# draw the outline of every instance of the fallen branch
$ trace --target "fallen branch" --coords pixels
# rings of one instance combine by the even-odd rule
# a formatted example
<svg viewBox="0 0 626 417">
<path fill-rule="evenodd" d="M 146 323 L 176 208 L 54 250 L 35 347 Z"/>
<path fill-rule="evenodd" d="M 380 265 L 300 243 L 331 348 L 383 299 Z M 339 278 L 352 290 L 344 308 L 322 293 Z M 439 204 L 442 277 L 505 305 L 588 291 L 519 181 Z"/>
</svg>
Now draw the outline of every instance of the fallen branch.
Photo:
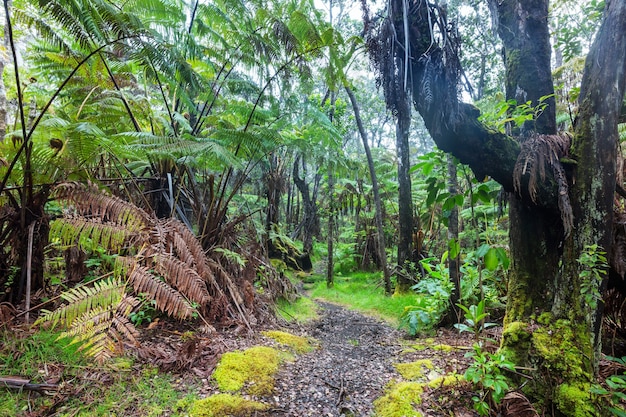
<svg viewBox="0 0 626 417">
<path fill-rule="evenodd" d="M 52 395 L 50 391 L 56 392 L 59 388 L 59 384 L 37 383 L 31 383 L 31 380 L 20 377 L 14 376 L 7 376 L 3 377 L 0 377 L 0 387 L 4 387 L 9 389 L 24 390 L 35 391 L 41 394 Z"/>
</svg>

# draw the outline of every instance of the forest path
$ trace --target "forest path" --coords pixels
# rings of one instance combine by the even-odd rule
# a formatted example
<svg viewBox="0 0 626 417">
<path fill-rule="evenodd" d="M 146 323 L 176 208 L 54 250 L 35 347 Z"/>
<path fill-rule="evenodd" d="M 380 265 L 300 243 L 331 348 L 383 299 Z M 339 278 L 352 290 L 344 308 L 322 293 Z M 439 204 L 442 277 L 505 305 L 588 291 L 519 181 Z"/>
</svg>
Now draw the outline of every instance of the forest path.
<svg viewBox="0 0 626 417">
<path fill-rule="evenodd" d="M 274 400 L 277 404 L 271 415 L 290 416 L 322 416 L 329 417 L 352 416 L 367 416 L 373 414 L 373 401 L 382 395 L 383 389 L 392 378 L 399 376 L 393 365 L 402 349 L 400 342 L 402 333 L 383 322 L 337 305 L 324 302 L 317 302 L 322 309 L 320 318 L 305 327 L 306 334 L 316 339 L 320 344 L 320 348 L 310 353 L 298 357 L 296 361 L 283 366 L 276 378 Z"/>
</svg>

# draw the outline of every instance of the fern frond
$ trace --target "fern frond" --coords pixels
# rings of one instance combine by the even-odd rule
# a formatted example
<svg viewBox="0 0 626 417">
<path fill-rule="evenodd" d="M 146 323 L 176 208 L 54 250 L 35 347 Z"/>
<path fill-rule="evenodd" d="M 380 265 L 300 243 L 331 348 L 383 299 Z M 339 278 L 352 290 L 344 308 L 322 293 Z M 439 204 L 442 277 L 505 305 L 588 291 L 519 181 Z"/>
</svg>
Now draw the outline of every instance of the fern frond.
<svg viewBox="0 0 626 417">
<path fill-rule="evenodd" d="M 172 218 L 164 221 L 160 221 L 166 232 L 167 245 L 173 247 L 176 255 L 180 259 L 190 267 L 194 267 L 200 276 L 206 280 L 208 275 L 207 257 L 199 241 L 193 233 L 181 222 L 176 219 Z"/>
<path fill-rule="evenodd" d="M 109 222 L 122 225 L 132 231 L 139 231 L 150 226 L 153 220 L 151 216 L 142 209 L 115 196 L 108 196 L 93 186 L 87 187 L 79 183 L 66 182 L 58 185 L 54 191 L 54 196 L 59 200 L 68 202 L 83 216 L 99 218 L 104 222 Z"/>
<path fill-rule="evenodd" d="M 182 293 L 190 300 L 199 304 L 204 305 L 209 302 L 210 298 L 205 282 L 198 274 L 197 272 L 184 262 L 168 255 L 162 254 L 156 254 L 153 258 L 154 267 L 157 273 L 165 277 L 167 281 Z"/>
<path fill-rule="evenodd" d="M 130 230 L 126 227 L 110 223 L 106 224 L 100 222 L 96 219 L 89 220 L 82 217 L 70 218 L 67 217 L 54 220 L 50 225 L 50 235 L 59 238 L 63 246 L 70 246 L 76 244 L 83 249 L 94 250 L 99 247 L 107 250 L 108 252 L 117 253 L 121 252 L 127 243 L 137 240 L 137 232 Z"/>
<path fill-rule="evenodd" d="M 61 294 L 62 299 L 67 303 L 54 311 L 42 310 L 42 314 L 34 324 L 39 324 L 51 321 L 54 328 L 60 321 L 64 326 L 71 326 L 77 318 L 89 311 L 96 309 L 114 305 L 116 306 L 122 298 L 126 290 L 126 285 L 118 279 L 111 278 L 99 281 L 96 281 L 92 287 L 85 286 L 71 289 Z"/>
<path fill-rule="evenodd" d="M 137 293 L 145 293 L 149 294 L 151 299 L 155 300 L 157 308 L 166 313 L 179 319 L 186 319 L 191 318 L 195 311 L 189 302 L 177 291 L 161 280 L 156 276 L 146 267 L 140 265 L 132 258 L 119 257 L 116 261 L 123 263 L 128 277 L 129 282 Z"/>
</svg>

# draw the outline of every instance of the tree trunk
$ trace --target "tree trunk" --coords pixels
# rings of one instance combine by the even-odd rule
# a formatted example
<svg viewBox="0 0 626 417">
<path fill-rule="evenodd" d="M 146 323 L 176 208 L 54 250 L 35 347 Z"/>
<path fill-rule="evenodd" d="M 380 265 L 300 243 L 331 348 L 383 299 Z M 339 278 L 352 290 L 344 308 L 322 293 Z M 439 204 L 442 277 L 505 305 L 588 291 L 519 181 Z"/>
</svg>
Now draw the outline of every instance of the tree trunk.
<svg viewBox="0 0 626 417">
<path fill-rule="evenodd" d="M 436 5 L 421 2 L 411 9 L 409 28 L 414 103 L 437 145 L 470 166 L 479 178 L 489 174 L 513 194 L 510 200 L 510 242 L 512 263 L 509 280 L 508 303 L 500 350 L 518 365 L 533 369 L 533 377 L 524 387 L 525 392 L 540 402 L 546 415 L 566 416 L 599 415 L 589 392 L 598 358 L 600 316 L 598 312 L 603 282 L 581 277 L 582 268 L 578 260 L 586 245 L 596 244 L 607 252 L 611 241 L 612 209 L 615 181 L 617 122 L 624 97 L 626 75 L 626 0 L 608 0 L 604 19 L 587 61 L 580 98 L 580 110 L 569 157 L 575 160 L 569 167 L 568 183 L 563 188 L 563 165 L 557 161 L 548 166 L 555 174 L 535 186 L 540 190 L 533 196 L 533 181 L 526 175 L 521 178 L 517 192 L 513 183 L 515 167 L 520 152 L 531 153 L 525 144 L 536 139 L 538 134 L 554 134 L 556 130 L 554 100 L 547 97 L 554 92 L 551 77 L 547 0 L 490 1 L 505 49 L 507 97 L 534 106 L 543 101 L 549 105 L 533 123 L 527 123 L 518 131 L 520 142 L 485 128 L 476 120 L 480 113 L 472 106 L 458 102 L 457 93 L 459 67 L 457 34 L 449 30 L 445 10 Z M 565 212 L 570 203 L 575 219 L 569 235 Z M 446 40 L 440 45 L 433 41 L 438 36 Z M 398 27 L 398 15 L 389 18 Z M 601 273 L 605 266 L 591 265 Z"/>
<path fill-rule="evenodd" d="M 447 316 L 444 321 L 450 324 L 458 323 L 460 320 L 460 311 L 457 305 L 460 303 L 461 289 L 459 255 L 457 252 L 455 257 L 451 252 L 451 245 L 449 245 L 449 255 L 448 259 L 449 279 L 453 286 L 450 298 L 450 306 Z M 459 210 L 457 205 L 455 204 L 450 211 L 448 219 L 448 238 L 455 245 L 460 244 L 459 239 Z M 447 154 L 448 174 L 448 191 L 451 198 L 459 194 L 459 190 L 456 165 L 456 162 L 451 154 Z"/>
<path fill-rule="evenodd" d="M 305 165 L 305 160 L 303 156 L 298 156 L 294 164 L 293 171 L 293 180 L 301 195 L 304 212 L 303 218 L 293 233 L 292 238 L 302 237 L 303 243 L 303 249 L 305 253 L 311 253 L 313 246 L 313 236 L 319 236 L 320 230 L 320 223 L 317 208 L 316 199 L 312 198 L 310 192 L 309 184 L 306 183 L 306 170 L 301 178 L 298 169 L 301 160 L 304 171 Z M 316 174 L 315 182 L 318 183 L 320 175 Z"/>
<path fill-rule="evenodd" d="M 378 183 L 373 160 L 367 137 L 360 115 L 359 107 L 354 93 L 347 85 L 345 89 L 351 102 L 360 135 L 362 140 L 366 155 L 371 179 L 376 210 L 375 216 L 377 229 L 377 247 L 380 261 L 383 272 L 385 287 L 385 293 L 391 294 L 391 286 L 390 275 L 387 266 L 386 251 L 382 215 L 382 205 L 379 190 Z"/>
<path fill-rule="evenodd" d="M 410 117 L 402 117 L 402 115 L 398 115 L 396 129 L 396 145 L 398 170 L 398 214 L 399 232 L 397 253 L 398 265 L 404 272 L 399 273 L 397 277 L 397 286 L 396 291 L 401 293 L 408 291 L 414 282 L 411 278 L 408 266 L 413 260 L 412 254 L 413 252 L 413 211 L 411 187 L 411 183 L 409 171 L 410 167 L 409 154 L 410 154 L 409 143 L 409 139 Z"/>
</svg>

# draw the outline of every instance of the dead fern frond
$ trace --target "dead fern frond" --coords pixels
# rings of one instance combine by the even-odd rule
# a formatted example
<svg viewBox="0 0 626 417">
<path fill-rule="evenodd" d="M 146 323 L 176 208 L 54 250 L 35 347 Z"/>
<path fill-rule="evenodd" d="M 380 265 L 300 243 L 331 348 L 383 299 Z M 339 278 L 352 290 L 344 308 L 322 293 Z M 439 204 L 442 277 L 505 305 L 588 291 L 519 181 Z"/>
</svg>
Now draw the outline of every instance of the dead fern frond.
<svg viewBox="0 0 626 417">
<path fill-rule="evenodd" d="M 167 233 L 167 243 L 173 247 L 177 256 L 191 267 L 195 267 L 199 275 L 206 279 L 206 275 L 208 271 L 208 267 L 206 263 L 206 255 L 197 237 L 182 223 L 175 219 L 169 219 L 163 223 Z"/>
<path fill-rule="evenodd" d="M 166 254 L 157 254 L 152 258 L 155 271 L 166 278 L 168 282 L 186 296 L 190 300 L 201 305 L 208 303 L 211 298 L 209 294 L 204 280 L 199 276 L 197 272 L 184 262 Z"/>
<path fill-rule="evenodd" d="M 54 196 L 61 202 L 71 203 L 72 207 L 79 215 L 89 218 L 97 218 L 104 222 L 108 222 L 124 226 L 133 232 L 138 232 L 150 226 L 154 219 L 146 212 L 142 209 L 117 197 L 106 195 L 103 191 L 92 185 L 88 186 L 78 183 L 69 182 L 60 184 L 54 189 Z"/>
<path fill-rule="evenodd" d="M 502 405 L 504 412 L 503 417 L 539 417 L 539 415 L 530 402 L 522 393 L 516 392 L 510 392 L 504 397 Z"/>
<path fill-rule="evenodd" d="M 534 134 L 521 142 L 521 149 L 514 167 L 513 180 L 515 191 L 520 194 L 522 187 L 521 182 L 523 176 L 528 175 L 528 191 L 532 201 L 536 202 L 539 180 L 546 181 L 546 167 L 551 169 L 558 188 L 558 204 L 565 233 L 568 237 L 574 226 L 574 220 L 573 211 L 569 197 L 569 188 L 565 171 L 560 160 L 568 156 L 572 138 L 569 134 L 563 133 L 555 135 L 546 135 Z"/>
<path fill-rule="evenodd" d="M 195 312 L 195 310 L 187 300 L 177 291 L 152 273 L 147 267 L 140 265 L 135 258 L 123 257 L 119 257 L 116 262 L 124 264 L 120 270 L 127 270 L 126 274 L 129 282 L 137 293 L 147 293 L 155 302 L 158 309 L 174 317 L 181 319 L 188 319 L 192 317 Z"/>
</svg>

